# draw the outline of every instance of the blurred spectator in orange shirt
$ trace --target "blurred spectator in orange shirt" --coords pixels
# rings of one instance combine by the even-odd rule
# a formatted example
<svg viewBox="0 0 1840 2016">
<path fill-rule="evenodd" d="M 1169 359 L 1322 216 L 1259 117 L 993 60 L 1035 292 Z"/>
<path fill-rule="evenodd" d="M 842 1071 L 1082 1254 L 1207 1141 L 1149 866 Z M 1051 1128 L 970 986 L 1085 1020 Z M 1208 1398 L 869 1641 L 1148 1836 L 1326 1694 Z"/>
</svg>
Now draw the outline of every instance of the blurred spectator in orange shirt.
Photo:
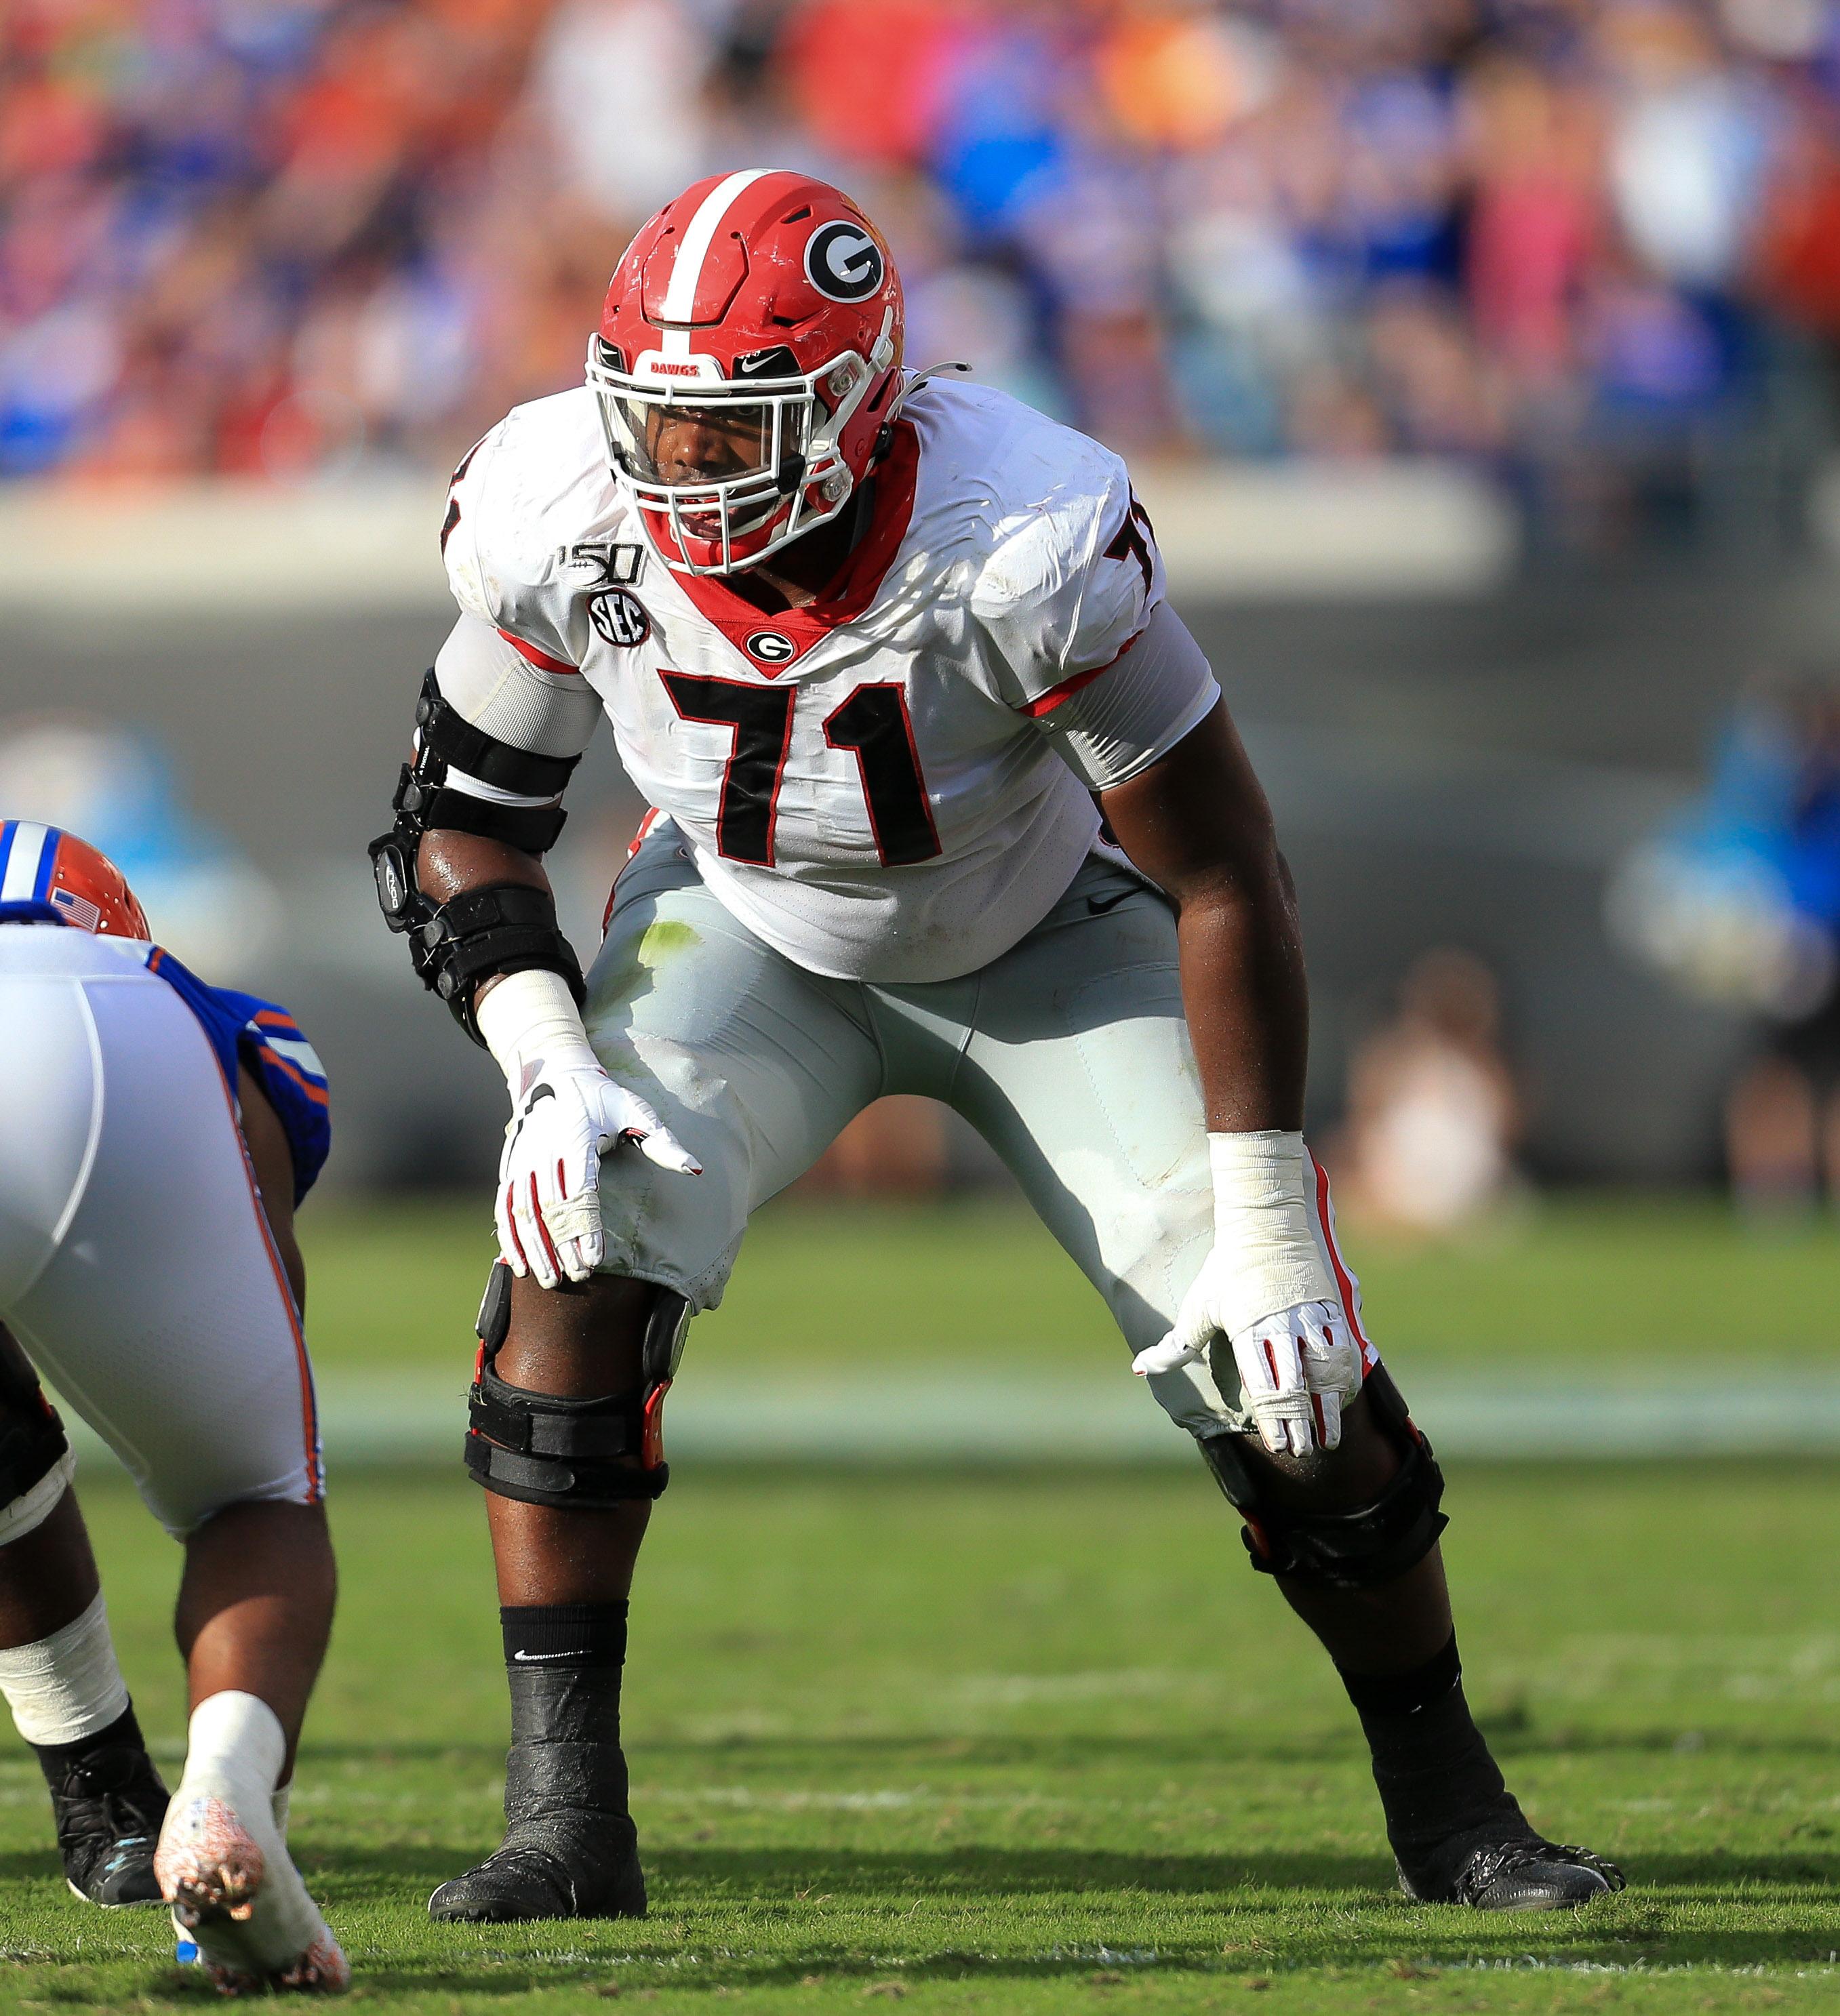
<svg viewBox="0 0 1840 2016">
<path fill-rule="evenodd" d="M 645 213 L 695 176 L 780 163 L 828 175 L 888 219 L 914 286 L 916 362 L 950 355 L 1124 448 L 1176 454 L 1457 455 L 1486 462 L 1561 543 L 1667 535 L 1695 511 L 1716 524 L 1721 441 L 1746 430 L 1755 466 L 1798 470 L 1819 459 L 1824 387 L 1795 330 L 1840 331 L 1840 3 L 1830 0 L 11 0 L 0 37 L 0 474 L 178 475 L 216 470 L 289 480 L 371 464 L 448 464 L 507 403 L 571 383 L 605 277 Z"/>
</svg>

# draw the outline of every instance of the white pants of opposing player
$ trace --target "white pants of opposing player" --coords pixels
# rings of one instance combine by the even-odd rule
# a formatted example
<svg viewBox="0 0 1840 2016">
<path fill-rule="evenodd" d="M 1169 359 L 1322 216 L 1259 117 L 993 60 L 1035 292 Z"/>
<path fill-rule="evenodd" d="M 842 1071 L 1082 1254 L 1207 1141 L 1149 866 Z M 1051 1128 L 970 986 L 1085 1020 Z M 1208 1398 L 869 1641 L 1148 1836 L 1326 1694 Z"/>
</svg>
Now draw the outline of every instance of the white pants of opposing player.
<svg viewBox="0 0 1840 2016">
<path fill-rule="evenodd" d="M 227 1085 L 208 1039 L 178 995 L 110 945 L 71 928 L 0 926 L 0 1319 L 59 1393 L 114 1449 L 161 1524 L 182 1537 L 227 1504 L 253 1499 L 313 1503 L 322 1489 L 311 1368 L 293 1302 L 262 1213 Z"/>
<path fill-rule="evenodd" d="M 1132 1354 L 1164 1336 L 1212 1241 L 1214 1210 L 1203 1101 L 1181 999 L 1174 918 L 1168 903 L 1133 876 L 1096 855 L 1040 925 L 989 966 L 953 981 L 888 987 L 817 977 L 764 945 L 705 888 L 668 821 L 655 825 L 619 880 L 604 945 L 589 976 L 587 1030 L 608 1074 L 643 1096 L 706 1171 L 699 1179 L 667 1172 L 628 1152 L 604 1160 L 600 1186 L 608 1272 L 663 1283 L 702 1309 L 718 1302 L 752 1211 L 812 1166 L 856 1113 L 885 1093 L 930 1095 L 963 1114 L 1006 1164 L 1050 1230 L 1106 1301 Z M 1231 1353 L 1223 1347 L 1215 1357 L 1147 1381 L 1172 1419 L 1197 1436 L 1248 1425 Z M 1359 1287 L 1335 1249 L 1326 1184 L 1320 1181 L 1312 1217 L 1325 1260 L 1358 1327 Z M 1364 1369 L 1379 1361 L 1363 1337 Z"/>
</svg>

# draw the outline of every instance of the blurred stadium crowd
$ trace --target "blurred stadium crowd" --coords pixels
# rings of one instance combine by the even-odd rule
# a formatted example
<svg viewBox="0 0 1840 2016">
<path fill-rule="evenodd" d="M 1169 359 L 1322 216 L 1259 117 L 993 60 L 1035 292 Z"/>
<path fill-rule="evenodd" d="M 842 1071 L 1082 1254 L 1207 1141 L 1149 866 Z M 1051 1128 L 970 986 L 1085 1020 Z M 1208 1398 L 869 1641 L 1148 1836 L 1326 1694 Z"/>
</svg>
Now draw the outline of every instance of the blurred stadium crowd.
<svg viewBox="0 0 1840 2016">
<path fill-rule="evenodd" d="M 1503 475 L 1542 523 L 1598 543 L 1705 516 L 1763 461 L 1804 459 L 1832 436 L 1829 377 L 1840 325 L 1840 5 L 1814 0 L 0 0 L 0 472 L 149 477 L 216 471 L 283 477 L 447 459 L 511 403 L 571 382 L 611 263 L 636 223 L 694 175 L 752 161 L 804 166 L 840 181 L 888 229 L 909 281 L 913 361 L 954 357 L 1129 452 L 1359 456 L 1410 452 L 1473 457 Z"/>
</svg>

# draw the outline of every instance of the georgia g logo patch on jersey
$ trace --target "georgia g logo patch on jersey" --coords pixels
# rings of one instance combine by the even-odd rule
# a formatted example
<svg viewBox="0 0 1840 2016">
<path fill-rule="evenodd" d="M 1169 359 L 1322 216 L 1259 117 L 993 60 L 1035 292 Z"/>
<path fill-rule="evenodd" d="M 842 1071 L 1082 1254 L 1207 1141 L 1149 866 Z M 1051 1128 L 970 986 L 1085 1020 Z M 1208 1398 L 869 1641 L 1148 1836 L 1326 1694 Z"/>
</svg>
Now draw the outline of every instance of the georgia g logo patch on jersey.
<svg viewBox="0 0 1840 2016">
<path fill-rule="evenodd" d="M 762 663 L 777 665 L 789 662 L 796 654 L 797 647 L 790 639 L 782 633 L 769 630 L 762 630 L 751 634 L 744 639 L 746 650 L 754 658 Z"/>
<path fill-rule="evenodd" d="M 627 589 L 616 587 L 598 592 L 589 597 L 589 612 L 592 628 L 608 644 L 628 650 L 643 643 L 651 632 L 651 619 L 643 605 Z"/>
<path fill-rule="evenodd" d="M 879 247 L 867 231 L 852 223 L 839 220 L 823 225 L 808 239 L 805 258 L 805 272 L 813 286 L 828 298 L 844 303 L 866 300 L 882 286 L 885 275 L 885 262 Z"/>
</svg>

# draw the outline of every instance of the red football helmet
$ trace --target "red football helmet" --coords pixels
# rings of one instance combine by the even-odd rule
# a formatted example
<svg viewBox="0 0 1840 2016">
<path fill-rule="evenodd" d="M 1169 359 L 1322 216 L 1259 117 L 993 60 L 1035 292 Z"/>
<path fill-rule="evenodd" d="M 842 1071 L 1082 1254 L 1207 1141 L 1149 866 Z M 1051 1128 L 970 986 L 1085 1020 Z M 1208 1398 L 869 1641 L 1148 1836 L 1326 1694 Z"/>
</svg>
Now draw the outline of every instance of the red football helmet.
<svg viewBox="0 0 1840 2016">
<path fill-rule="evenodd" d="M 643 226 L 615 271 L 588 363 L 616 479 L 649 520 L 669 565 L 679 572 L 720 574 L 738 571 L 837 516 L 870 467 L 898 402 L 904 330 L 902 288 L 884 241 L 854 202 L 830 185 L 794 171 L 752 170 L 699 181 Z"/>
<path fill-rule="evenodd" d="M 57 922 L 98 934 L 146 941 L 151 937 L 146 918 L 121 871 L 100 851 L 74 834 L 36 822 L 0 820 L 0 922 Z"/>
</svg>

